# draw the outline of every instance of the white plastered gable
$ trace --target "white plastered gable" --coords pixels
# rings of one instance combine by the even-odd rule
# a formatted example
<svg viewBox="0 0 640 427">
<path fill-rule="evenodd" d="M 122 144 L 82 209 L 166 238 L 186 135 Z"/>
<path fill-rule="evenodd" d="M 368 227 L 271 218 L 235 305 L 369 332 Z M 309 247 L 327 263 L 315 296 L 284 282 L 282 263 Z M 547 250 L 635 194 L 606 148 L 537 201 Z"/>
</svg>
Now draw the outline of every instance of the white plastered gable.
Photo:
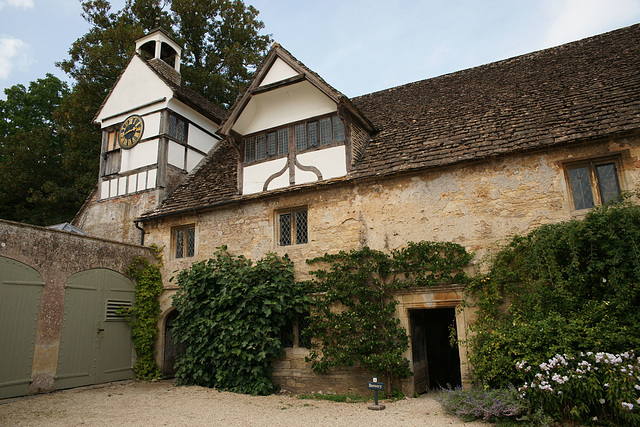
<svg viewBox="0 0 640 427">
<path fill-rule="evenodd" d="M 276 58 L 276 59 L 258 86 L 263 86 L 285 80 L 299 75 L 299 73 L 290 66 L 284 62 L 281 58 Z"/>
<path fill-rule="evenodd" d="M 165 107 L 174 94 L 172 90 L 139 56 L 134 56 L 128 65 L 101 108 L 96 117 L 96 122 L 101 123 L 103 128 L 122 121 L 126 115 L 134 113 L 139 114 L 145 114 L 145 106 L 153 105 L 154 110 Z"/>
<path fill-rule="evenodd" d="M 347 142 L 344 138 L 338 142 L 325 145 L 313 144 L 302 150 L 298 148 L 295 134 L 300 128 L 307 129 L 307 122 L 312 124 L 315 133 L 320 119 L 332 121 L 341 120 L 337 115 L 341 95 L 292 57 L 282 48 L 276 46 L 267 57 L 263 69 L 259 71 L 256 78 L 232 113 L 223 133 L 232 131 L 236 136 L 236 142 L 243 158 L 246 154 L 246 144 L 259 144 L 259 140 L 284 128 L 288 129 L 289 153 L 278 152 L 255 160 L 242 162 L 241 185 L 242 194 L 253 194 L 292 186 L 345 176 L 347 172 Z"/>
</svg>

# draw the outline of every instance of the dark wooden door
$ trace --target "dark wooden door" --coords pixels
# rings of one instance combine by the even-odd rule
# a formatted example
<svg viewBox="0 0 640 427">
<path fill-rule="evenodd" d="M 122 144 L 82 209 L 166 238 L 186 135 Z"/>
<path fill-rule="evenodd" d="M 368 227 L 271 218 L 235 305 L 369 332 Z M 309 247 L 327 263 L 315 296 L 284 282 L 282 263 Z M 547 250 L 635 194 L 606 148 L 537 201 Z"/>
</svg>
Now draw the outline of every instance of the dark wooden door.
<svg viewBox="0 0 640 427">
<path fill-rule="evenodd" d="M 429 389 L 429 368 L 427 354 L 427 347 L 425 326 L 424 317 L 424 310 L 410 310 L 410 321 L 413 365 L 415 391 L 418 393 L 423 393 Z"/>
</svg>

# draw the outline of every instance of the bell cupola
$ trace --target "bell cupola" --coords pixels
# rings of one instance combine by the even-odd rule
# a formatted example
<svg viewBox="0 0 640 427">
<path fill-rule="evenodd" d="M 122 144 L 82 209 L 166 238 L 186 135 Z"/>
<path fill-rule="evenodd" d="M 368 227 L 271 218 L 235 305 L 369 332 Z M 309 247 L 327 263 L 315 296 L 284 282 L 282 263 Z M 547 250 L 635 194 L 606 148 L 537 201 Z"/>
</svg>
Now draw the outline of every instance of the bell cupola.
<svg viewBox="0 0 640 427">
<path fill-rule="evenodd" d="M 180 62 L 182 49 L 171 37 L 167 31 L 161 28 L 157 28 L 145 36 L 136 41 L 136 53 L 145 59 L 151 62 L 155 62 L 159 60 L 165 63 L 179 73 L 180 69 Z"/>
</svg>

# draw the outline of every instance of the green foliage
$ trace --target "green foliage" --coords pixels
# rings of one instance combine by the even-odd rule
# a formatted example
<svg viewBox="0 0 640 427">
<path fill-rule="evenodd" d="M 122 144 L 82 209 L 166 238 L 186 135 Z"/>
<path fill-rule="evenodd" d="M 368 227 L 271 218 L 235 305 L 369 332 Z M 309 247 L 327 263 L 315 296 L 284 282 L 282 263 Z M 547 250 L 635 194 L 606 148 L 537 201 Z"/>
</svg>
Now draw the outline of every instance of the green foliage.
<svg viewBox="0 0 640 427">
<path fill-rule="evenodd" d="M 388 254 L 367 248 L 325 256 L 306 261 L 311 264 L 324 263 L 330 267 L 310 272 L 315 278 L 305 284 L 309 293 L 313 295 L 311 316 L 306 334 L 314 338 L 309 358 L 316 373 L 326 373 L 331 367 L 359 365 L 368 371 L 384 375 L 405 378 L 411 375 L 408 360 L 401 355 L 408 348 L 409 338 L 406 331 L 394 315 L 397 303 L 393 296 L 393 292 L 414 287 L 457 283 L 464 284 L 469 280 L 462 269 L 467 266 L 472 256 L 466 252 L 462 246 L 450 243 L 422 242 L 410 243 L 407 247 Z"/>
<path fill-rule="evenodd" d="M 181 72 L 188 86 L 211 101 L 225 108 L 231 106 L 250 80 L 254 71 L 260 63 L 271 41 L 270 35 L 259 35 L 265 24 L 257 19 L 258 11 L 252 6 L 246 6 L 241 0 L 172 0 L 171 9 L 177 30 L 178 40 L 184 43 L 185 49 L 183 54 L 184 64 Z"/>
<path fill-rule="evenodd" d="M 618 354 L 586 352 L 577 356 L 557 355 L 539 365 L 530 366 L 525 360 L 515 365 L 524 375 L 526 382 L 520 389 L 528 398 L 533 409 L 541 410 L 556 419 L 565 422 L 604 424 L 609 425 L 640 425 L 640 361 L 632 351 Z"/>
<path fill-rule="evenodd" d="M 129 311 L 128 315 L 132 329 L 132 337 L 137 356 L 137 360 L 134 368 L 137 379 L 149 380 L 161 378 L 161 373 L 155 359 L 154 350 L 154 341 L 158 335 L 157 323 L 161 312 L 158 298 L 163 290 L 162 280 L 160 270 L 161 266 L 152 264 L 144 258 L 138 256 L 126 272 L 136 282 L 135 295 L 135 304 Z"/>
<path fill-rule="evenodd" d="M 470 289 L 479 309 L 477 320 L 471 327 L 474 335 L 469 344 L 471 348 L 470 360 L 476 378 L 487 386 L 523 385 L 528 379 L 524 372 L 514 369 L 516 362 L 526 360 L 531 366 L 539 366 L 558 354 L 575 357 L 582 352 L 624 353 L 631 350 L 637 353 L 640 345 L 640 207 L 624 202 L 593 209 L 584 219 L 543 226 L 524 236 L 516 236 L 496 255 L 489 274 L 474 281 Z M 550 413 L 560 414 L 551 408 Z"/>
<path fill-rule="evenodd" d="M 86 193 L 79 196 L 71 190 L 74 174 L 65 162 L 69 147 L 68 137 L 58 131 L 59 122 L 53 117 L 53 113 L 68 96 L 69 90 L 66 84 L 51 74 L 47 74 L 45 78 L 30 83 L 28 89 L 19 84 L 5 90 L 6 100 L 0 100 L 0 175 L 6 178 L 0 188 L 0 218 L 40 225 L 47 225 L 67 221 L 72 218 Z"/>
<path fill-rule="evenodd" d="M 185 348 L 177 358 L 177 377 L 179 383 L 213 387 L 241 393 L 266 395 L 273 392 L 276 388 L 271 381 L 271 361 L 282 356 L 283 352 L 279 335 L 281 330 L 295 315 L 304 311 L 306 307 L 306 299 L 293 280 L 293 265 L 288 257 L 281 258 L 274 254 L 268 254 L 254 265 L 246 257 L 230 255 L 224 247 L 217 251 L 212 259 L 194 263 L 191 267 L 180 272 L 176 277 L 179 289 L 173 300 L 178 316 L 174 325 L 174 337 Z"/>
</svg>

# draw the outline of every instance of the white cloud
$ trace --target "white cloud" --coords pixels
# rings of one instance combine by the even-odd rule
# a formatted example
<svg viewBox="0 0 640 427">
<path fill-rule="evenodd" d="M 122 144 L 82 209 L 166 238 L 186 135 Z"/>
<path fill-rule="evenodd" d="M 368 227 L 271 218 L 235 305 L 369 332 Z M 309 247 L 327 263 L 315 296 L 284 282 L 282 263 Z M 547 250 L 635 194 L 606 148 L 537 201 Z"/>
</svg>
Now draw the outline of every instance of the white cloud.
<svg viewBox="0 0 640 427">
<path fill-rule="evenodd" d="M 640 13 L 640 2 L 636 0 L 549 0 L 544 3 L 550 18 L 550 23 L 545 32 L 543 38 L 545 46 L 553 46 L 608 31 L 634 23 Z"/>
<path fill-rule="evenodd" d="M 32 0 L 0 0 L 0 9 L 4 8 L 3 7 L 9 5 L 7 6 L 14 7 L 20 9 L 29 9 L 34 7 L 34 1 Z"/>
<path fill-rule="evenodd" d="M 21 40 L 16 38 L 4 36 L 0 36 L 0 80 L 8 79 L 14 67 L 25 70 L 32 61 L 27 52 L 28 45 Z"/>
</svg>

